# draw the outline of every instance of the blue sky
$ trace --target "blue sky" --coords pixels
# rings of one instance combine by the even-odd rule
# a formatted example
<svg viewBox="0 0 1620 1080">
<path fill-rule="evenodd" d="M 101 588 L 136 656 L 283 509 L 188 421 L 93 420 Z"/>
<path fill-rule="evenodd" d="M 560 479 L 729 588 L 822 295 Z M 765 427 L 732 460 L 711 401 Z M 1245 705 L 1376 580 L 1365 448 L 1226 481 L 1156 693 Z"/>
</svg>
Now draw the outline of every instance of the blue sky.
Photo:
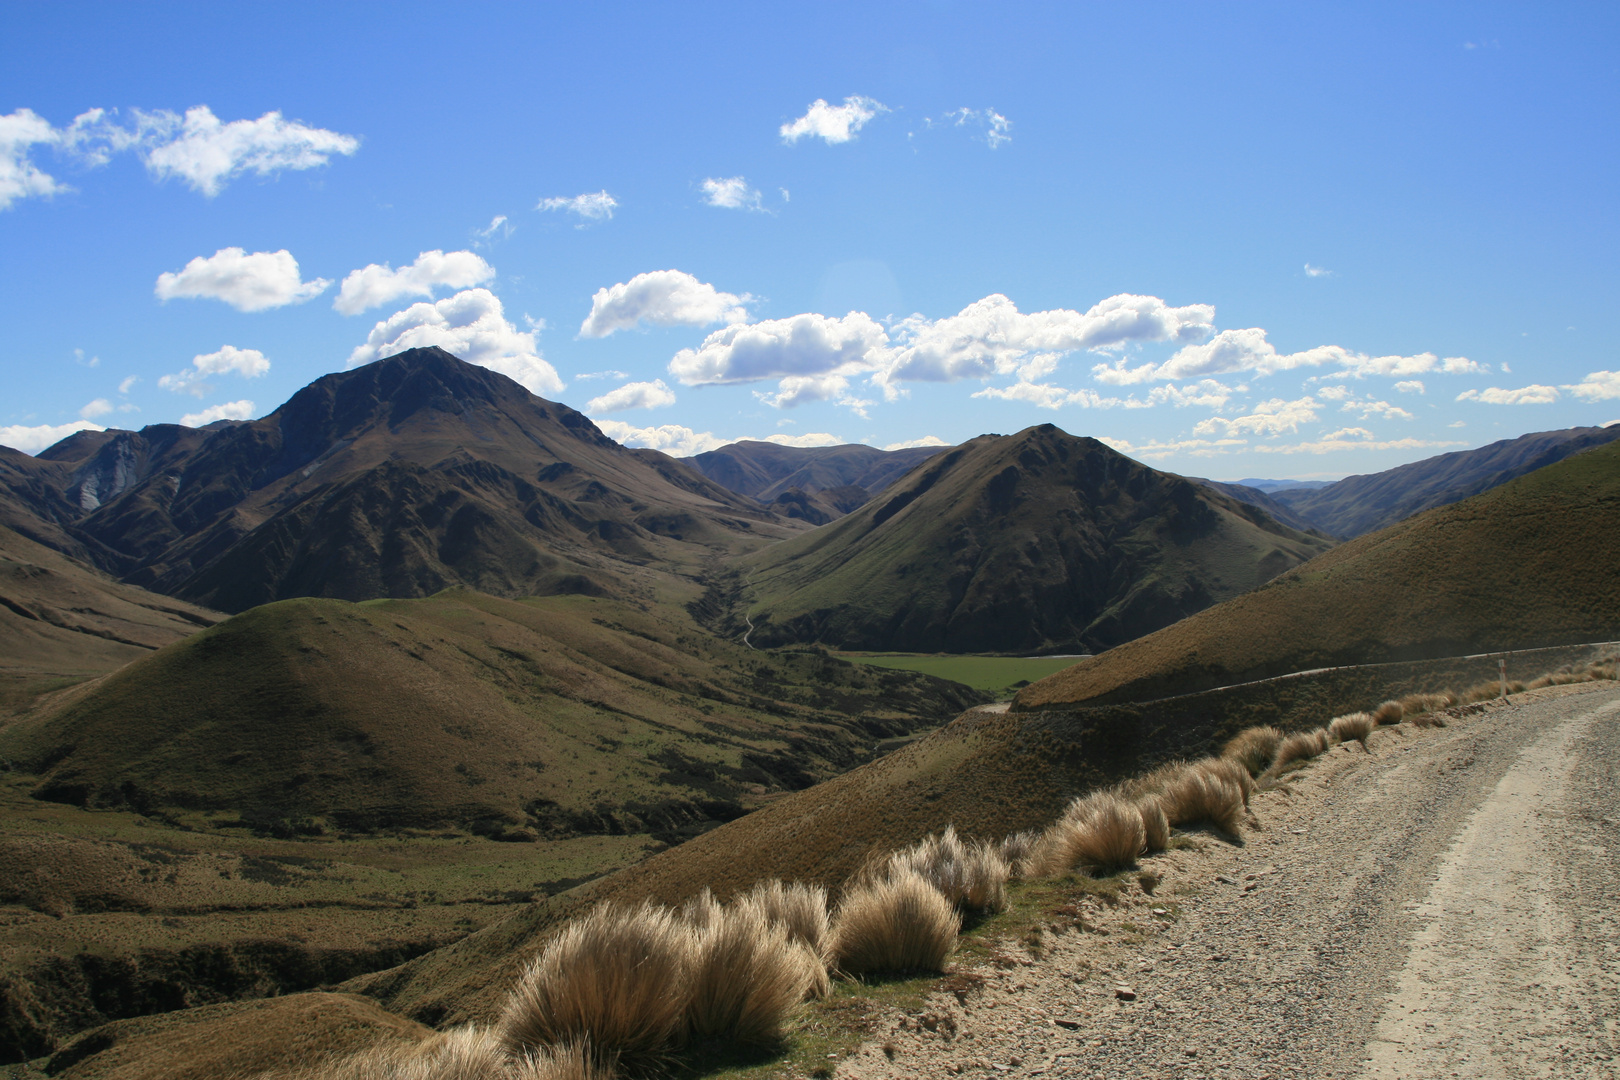
<svg viewBox="0 0 1620 1080">
<path fill-rule="evenodd" d="M 1377 4 L 1110 5 L 820 4 L 793 12 L 761 5 L 126 4 L 0 3 L 0 312 L 6 331 L 0 441 L 33 452 L 80 423 L 114 426 L 264 415 L 313 378 L 417 344 L 441 344 L 588 413 L 618 439 L 683 455 L 741 437 L 888 446 L 1009 431 L 1044 422 L 1103 439 L 1154 466 L 1196 475 L 1340 477 L 1531 431 L 1620 420 L 1616 196 L 1619 15 L 1611 5 Z"/>
</svg>

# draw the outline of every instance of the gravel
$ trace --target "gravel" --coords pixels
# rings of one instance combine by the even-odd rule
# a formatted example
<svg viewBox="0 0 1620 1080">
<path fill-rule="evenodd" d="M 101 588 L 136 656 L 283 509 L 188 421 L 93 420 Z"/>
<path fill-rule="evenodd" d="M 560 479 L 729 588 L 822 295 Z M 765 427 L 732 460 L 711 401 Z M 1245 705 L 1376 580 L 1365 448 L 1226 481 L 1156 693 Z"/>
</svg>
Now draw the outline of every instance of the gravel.
<svg viewBox="0 0 1620 1080">
<path fill-rule="evenodd" d="M 1142 863 L 1163 879 L 1150 897 L 1133 884 L 1119 905 L 1083 901 L 1080 930 L 1058 917 L 1045 928 L 1038 958 L 1017 942 L 1006 942 L 1001 960 L 978 969 L 980 989 L 934 995 L 922 1013 L 889 1017 L 886 1031 L 836 1066 L 836 1076 L 858 1078 L 979 1074 L 1102 1078 L 1612 1077 L 1620 1074 L 1620 869 L 1620 689 L 1606 684 L 1546 689 L 1477 707 L 1441 728 L 1389 727 L 1323 755 L 1278 790 L 1256 794 L 1241 846 L 1208 836 Z"/>
</svg>

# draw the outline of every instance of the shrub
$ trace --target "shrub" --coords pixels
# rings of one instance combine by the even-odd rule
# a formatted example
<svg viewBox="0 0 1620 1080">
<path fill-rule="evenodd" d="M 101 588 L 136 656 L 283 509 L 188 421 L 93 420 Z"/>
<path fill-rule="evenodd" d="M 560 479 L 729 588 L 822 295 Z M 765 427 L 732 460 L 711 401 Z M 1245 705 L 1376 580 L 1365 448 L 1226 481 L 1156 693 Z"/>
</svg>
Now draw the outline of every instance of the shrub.
<svg viewBox="0 0 1620 1080">
<path fill-rule="evenodd" d="M 951 825 L 937 837 L 931 835 L 912 847 L 893 854 L 886 863 L 863 874 L 866 880 L 912 871 L 927 880 L 953 905 L 978 911 L 999 910 L 1006 905 L 1005 883 L 1010 871 L 996 847 L 984 842 L 964 843 Z"/>
<path fill-rule="evenodd" d="M 496 1031 L 508 1050 L 516 1054 L 587 1041 L 600 1063 L 619 1055 L 633 1060 L 651 1060 L 667 1051 L 680 1036 L 685 1017 L 694 933 L 690 926 L 666 910 L 646 905 L 628 909 L 605 903 L 563 929 L 523 974 L 504 1008 Z"/>
<path fill-rule="evenodd" d="M 1241 731 L 1223 746 L 1220 756 L 1238 762 L 1252 775 L 1259 775 L 1270 764 L 1283 737 L 1281 730 L 1271 726 L 1256 726 Z"/>
<path fill-rule="evenodd" d="M 1399 724 L 1403 719 L 1405 710 L 1401 702 L 1394 700 L 1386 700 L 1377 707 L 1372 716 L 1375 725 L 1380 726 Z"/>
<path fill-rule="evenodd" d="M 1112 793 L 1095 793 L 1073 802 L 1062 817 L 1044 832 L 1032 850 L 1029 861 L 1031 877 L 1056 877 L 1079 866 L 1097 872 L 1109 872 L 1132 865 L 1145 849 L 1143 817 L 1135 805 Z"/>
<path fill-rule="evenodd" d="M 1235 785 L 1240 791 L 1244 808 L 1248 807 L 1253 787 L 1253 778 L 1242 764 L 1230 758 L 1222 757 L 1213 757 L 1200 760 L 1194 764 L 1192 768 L 1226 779 Z"/>
<path fill-rule="evenodd" d="M 1169 847 L 1170 827 L 1168 819 L 1158 797 L 1150 796 L 1138 802 L 1136 806 L 1143 823 L 1145 852 L 1150 853 L 1162 851 Z"/>
<path fill-rule="evenodd" d="M 1327 733 L 1320 729 L 1297 733 L 1288 736 L 1280 743 L 1273 763 L 1266 774 L 1274 778 L 1289 766 L 1309 759 L 1319 755 L 1328 749 Z"/>
<path fill-rule="evenodd" d="M 1376 725 L 1373 717 L 1363 711 L 1340 716 L 1331 720 L 1327 728 L 1329 740 L 1335 743 L 1351 741 L 1360 741 L 1365 747 L 1365 741 Z"/>
<path fill-rule="evenodd" d="M 768 919 L 758 904 L 739 904 L 721 909 L 706 928 L 697 932 L 689 968 L 685 1028 L 689 1036 L 702 1039 L 722 1038 L 745 1044 L 769 1043 L 780 1039 L 783 1019 L 807 996 L 817 970 L 824 971 L 814 953 L 792 938 L 785 924 Z"/>
<path fill-rule="evenodd" d="M 959 925 L 958 913 L 933 884 L 916 872 L 901 869 L 886 878 L 855 884 L 842 898 L 832 922 L 832 951 L 838 968 L 845 973 L 928 971 L 941 973 L 956 947 Z"/>
<path fill-rule="evenodd" d="M 1190 769 L 1165 788 L 1159 799 L 1170 824 L 1177 827 L 1196 824 L 1208 824 L 1235 837 L 1243 810 L 1242 790 L 1230 779 L 1202 769 Z"/>
</svg>

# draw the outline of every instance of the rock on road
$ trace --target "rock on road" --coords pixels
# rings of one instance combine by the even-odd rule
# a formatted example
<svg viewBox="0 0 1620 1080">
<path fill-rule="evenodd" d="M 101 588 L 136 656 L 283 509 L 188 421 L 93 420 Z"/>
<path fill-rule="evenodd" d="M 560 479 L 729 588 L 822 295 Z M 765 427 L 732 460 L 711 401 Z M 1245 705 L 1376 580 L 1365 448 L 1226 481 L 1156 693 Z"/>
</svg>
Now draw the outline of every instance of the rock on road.
<svg viewBox="0 0 1620 1080">
<path fill-rule="evenodd" d="M 1028 1075 L 1089 1077 L 1376 1078 L 1618 1077 L 1620 1068 L 1620 688 L 1607 683 L 1527 692 L 1456 718 L 1443 729 L 1381 728 L 1363 749 L 1351 743 L 1319 758 L 1283 790 L 1255 795 L 1253 824 L 1242 847 L 1215 842 L 1143 861 L 1165 880 L 1152 898 L 1135 893 L 1116 910 L 1100 906 L 1086 922 L 1101 933 L 1051 933 L 1038 961 L 982 969 L 983 987 L 963 997 L 936 995 L 929 1008 L 950 1021 L 925 1028 L 902 1019 L 838 1066 L 838 1076 Z"/>
</svg>

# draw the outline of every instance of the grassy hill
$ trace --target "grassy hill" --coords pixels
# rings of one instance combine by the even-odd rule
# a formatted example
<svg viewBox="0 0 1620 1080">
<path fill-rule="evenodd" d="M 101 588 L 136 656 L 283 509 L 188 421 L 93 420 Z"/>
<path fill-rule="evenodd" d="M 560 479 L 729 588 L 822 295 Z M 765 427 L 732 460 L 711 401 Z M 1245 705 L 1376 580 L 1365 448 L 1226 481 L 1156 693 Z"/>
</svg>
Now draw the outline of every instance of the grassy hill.
<svg viewBox="0 0 1620 1080">
<path fill-rule="evenodd" d="M 816 641 L 847 649 L 936 652 L 1088 652 L 1112 646 L 1254 587 L 1330 546 L 1328 541 L 1281 526 L 1262 512 L 1184 479 L 1152 470 L 1099 443 L 1044 424 L 1010 436 L 984 436 L 934 457 L 864 507 L 828 526 L 741 559 L 742 599 L 756 645 Z"/>
<path fill-rule="evenodd" d="M 794 490 L 811 493 L 856 486 L 870 496 L 884 489 L 911 469 L 943 451 L 945 447 L 923 447 L 886 451 L 856 443 L 829 447 L 792 447 L 766 442 L 745 440 L 686 459 L 697 471 L 730 489 L 770 504 L 782 493 Z"/>
<path fill-rule="evenodd" d="M 925 676 L 854 665 L 811 652 L 768 657 L 706 635 L 679 618 L 613 601 L 581 597 L 512 601 L 458 589 L 426 600 L 364 603 L 303 599 L 259 607 L 41 704 L 0 730 L 0 756 L 40 778 L 37 797 L 89 807 L 122 806 L 287 831 L 331 829 L 344 832 L 453 826 L 532 839 L 614 833 L 685 836 L 864 761 L 876 741 L 940 723 L 977 699 L 974 691 Z"/>
<path fill-rule="evenodd" d="M 1014 709 L 1157 698 L 1316 667 L 1458 655 L 1493 650 L 1611 639 L 1620 633 L 1620 571 L 1612 538 L 1620 534 L 1620 443 L 1611 442 L 1503 484 L 1478 496 L 1425 513 L 1340 546 L 1252 592 L 1080 663 L 1020 691 Z"/>
</svg>

